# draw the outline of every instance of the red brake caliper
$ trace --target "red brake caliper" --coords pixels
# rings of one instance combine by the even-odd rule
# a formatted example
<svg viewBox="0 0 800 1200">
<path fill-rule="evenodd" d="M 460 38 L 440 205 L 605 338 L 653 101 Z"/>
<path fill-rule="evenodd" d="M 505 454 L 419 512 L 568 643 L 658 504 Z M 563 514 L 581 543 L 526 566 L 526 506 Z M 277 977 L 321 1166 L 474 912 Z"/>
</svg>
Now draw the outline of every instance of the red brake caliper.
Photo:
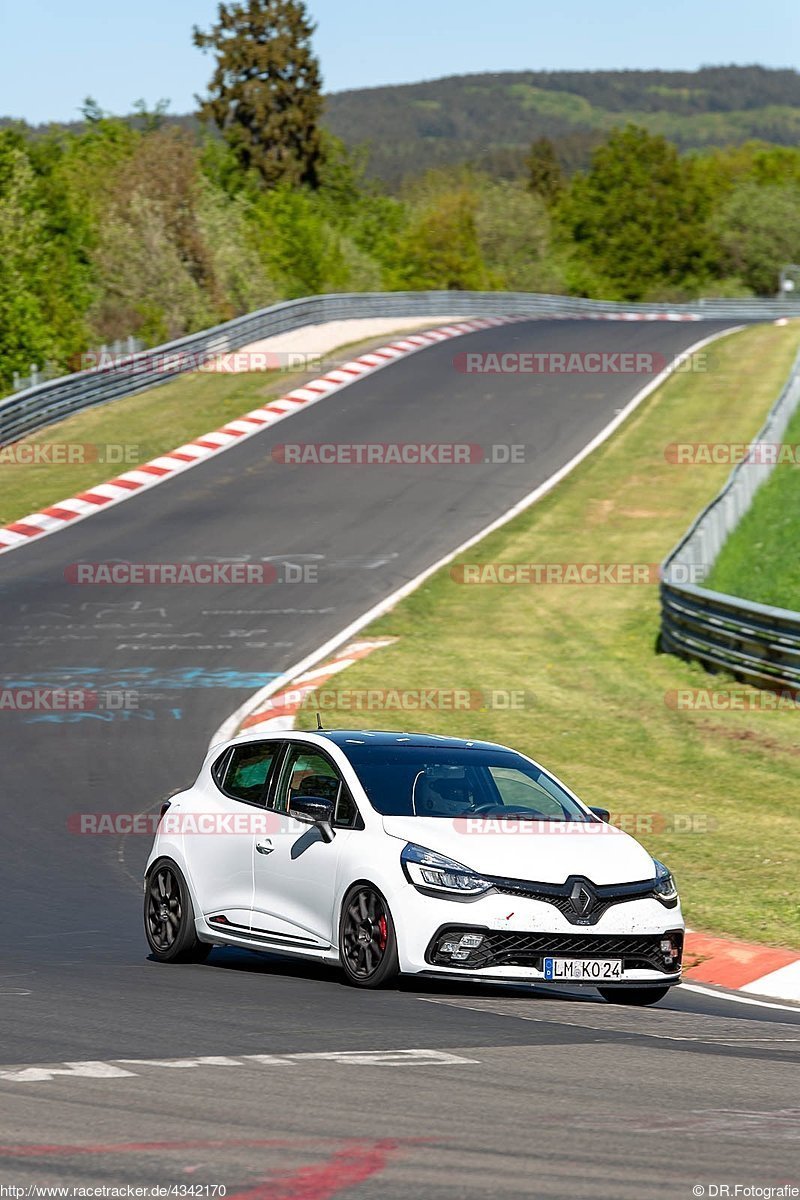
<svg viewBox="0 0 800 1200">
<path fill-rule="evenodd" d="M 378 943 L 381 950 L 385 950 L 387 941 L 387 923 L 385 915 L 379 918 L 378 925 L 379 932 Z"/>
</svg>

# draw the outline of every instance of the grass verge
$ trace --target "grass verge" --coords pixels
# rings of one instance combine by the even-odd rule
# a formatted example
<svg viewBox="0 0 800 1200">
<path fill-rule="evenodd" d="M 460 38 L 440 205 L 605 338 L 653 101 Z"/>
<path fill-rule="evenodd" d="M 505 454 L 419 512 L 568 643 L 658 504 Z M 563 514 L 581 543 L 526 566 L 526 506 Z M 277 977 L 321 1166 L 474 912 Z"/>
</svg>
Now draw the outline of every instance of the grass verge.
<svg viewBox="0 0 800 1200">
<path fill-rule="evenodd" d="M 777 464 L 769 477 L 756 494 L 752 505 L 724 546 L 705 585 L 722 592 L 762 603 L 800 611 L 800 464 L 783 461 Z M 800 410 L 790 422 L 783 440 L 785 445 L 800 446 Z"/>
<path fill-rule="evenodd" d="M 325 710 L 328 726 L 413 728 L 496 740 L 523 749 L 562 776 L 588 802 L 625 815 L 627 826 L 678 873 L 689 923 L 710 932 L 800 948 L 800 900 L 794 882 L 800 873 L 800 816 L 796 783 L 800 743 L 797 713 L 782 711 L 721 711 L 673 706 L 677 689 L 723 689 L 725 685 L 693 665 L 655 652 L 659 618 L 657 585 L 469 585 L 456 583 L 446 567 L 363 634 L 401 640 L 347 671 L 346 690 L 401 688 L 467 688 L 485 693 L 523 690 L 532 697 L 523 709 L 425 713 Z M 538 504 L 472 549 L 463 560 L 475 563 L 658 563 L 724 481 L 727 467 L 673 465 L 664 456 L 669 443 L 752 438 L 783 383 L 797 349 L 797 327 L 755 326 L 713 345 L 708 374 L 677 374 L 648 399 L 611 439 Z M 298 724 L 313 727 L 313 699 Z M 761 693 L 737 687 L 738 694 L 760 701 Z"/>
</svg>

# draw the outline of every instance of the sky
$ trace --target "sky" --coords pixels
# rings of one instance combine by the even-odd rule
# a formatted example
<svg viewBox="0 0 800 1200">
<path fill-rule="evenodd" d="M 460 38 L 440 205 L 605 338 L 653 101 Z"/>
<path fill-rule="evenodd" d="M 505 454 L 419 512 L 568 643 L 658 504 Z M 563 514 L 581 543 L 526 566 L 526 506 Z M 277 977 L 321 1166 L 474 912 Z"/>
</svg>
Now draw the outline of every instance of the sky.
<svg viewBox="0 0 800 1200">
<path fill-rule="evenodd" d="M 308 9 L 319 27 L 313 43 L 321 60 L 326 90 L 335 91 L 481 71 L 638 68 L 694 69 L 703 64 L 756 63 L 767 66 L 797 67 L 800 42 L 800 5 L 797 0 L 585 0 L 335 0 L 308 0 Z M 0 0 L 0 115 L 24 118 L 31 123 L 76 119 L 82 99 L 91 94 L 104 110 L 124 114 L 141 97 L 152 107 L 161 98 L 169 99 L 174 114 L 193 110 L 195 94 L 203 92 L 211 73 L 211 59 L 192 47 L 192 26 L 209 27 L 217 10 L 216 0 L 138 0 L 131 6 L 112 0 Z"/>
</svg>

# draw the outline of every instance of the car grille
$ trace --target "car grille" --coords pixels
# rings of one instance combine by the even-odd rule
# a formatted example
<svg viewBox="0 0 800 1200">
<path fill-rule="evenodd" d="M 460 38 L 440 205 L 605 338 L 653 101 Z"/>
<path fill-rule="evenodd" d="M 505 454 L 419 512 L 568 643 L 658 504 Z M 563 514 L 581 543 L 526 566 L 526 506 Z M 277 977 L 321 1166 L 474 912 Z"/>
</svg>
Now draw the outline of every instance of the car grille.
<svg viewBox="0 0 800 1200">
<path fill-rule="evenodd" d="M 614 905 L 653 896 L 654 880 L 648 880 L 627 884 L 596 886 L 583 877 L 571 876 L 564 885 L 547 885 L 521 880 L 489 877 L 495 891 L 506 895 L 531 899 L 550 904 L 557 908 L 570 923 L 583 926 L 596 924 L 606 911 Z M 572 891 L 575 884 L 586 884 L 592 896 L 589 908 L 579 913 L 573 903 Z"/>
<path fill-rule="evenodd" d="M 513 966 L 528 967 L 541 970 L 543 957 L 622 958 L 624 970 L 637 969 L 657 970 L 665 974 L 674 974 L 679 970 L 684 936 L 676 931 L 664 934 L 642 936 L 632 935 L 577 935 L 483 930 L 452 927 L 439 930 L 429 945 L 426 956 L 428 963 L 468 969 Z M 481 933 L 483 937 L 480 947 L 471 951 L 467 961 L 453 961 L 449 955 L 438 953 L 437 948 L 444 936 L 456 939 L 465 932 Z M 679 953 L 675 960 L 667 964 L 660 942 L 667 936 L 677 945 Z"/>
</svg>

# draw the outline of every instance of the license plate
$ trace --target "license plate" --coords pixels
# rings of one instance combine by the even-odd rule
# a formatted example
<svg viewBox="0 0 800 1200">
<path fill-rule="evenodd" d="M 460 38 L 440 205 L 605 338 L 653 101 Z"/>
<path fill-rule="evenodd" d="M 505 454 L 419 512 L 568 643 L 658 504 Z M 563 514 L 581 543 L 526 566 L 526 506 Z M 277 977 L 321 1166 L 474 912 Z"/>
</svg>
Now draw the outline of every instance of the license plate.
<svg viewBox="0 0 800 1200">
<path fill-rule="evenodd" d="M 561 958 L 545 957 L 544 962 L 544 978 L 548 981 L 559 981 L 602 982 L 610 980 L 618 980 L 624 977 L 622 959 L 597 959 Z"/>
</svg>

